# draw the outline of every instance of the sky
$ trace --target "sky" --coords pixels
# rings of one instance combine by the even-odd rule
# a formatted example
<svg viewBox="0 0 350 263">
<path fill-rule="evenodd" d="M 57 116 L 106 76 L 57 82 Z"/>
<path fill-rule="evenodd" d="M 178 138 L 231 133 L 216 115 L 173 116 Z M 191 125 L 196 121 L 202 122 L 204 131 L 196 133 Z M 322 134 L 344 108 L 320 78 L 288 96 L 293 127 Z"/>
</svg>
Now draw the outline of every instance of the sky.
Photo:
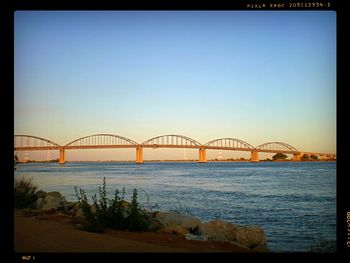
<svg viewBox="0 0 350 263">
<path fill-rule="evenodd" d="M 327 152 L 336 153 L 336 13 L 332 11 L 16 11 L 14 17 L 14 114 L 15 134 L 26 134 L 46 138 L 62 145 L 84 136 L 101 133 L 115 134 L 129 138 L 139 143 L 163 134 L 182 134 L 203 144 L 214 139 L 228 137 L 241 139 L 255 146 L 272 141 L 279 141 L 287 143 L 302 151 Z M 76 151 L 66 158 L 84 158 L 108 158 L 109 153 L 95 150 L 85 153 Z M 118 158 L 134 157 L 135 153 L 128 150 L 118 150 L 113 153 Z M 160 150 L 162 156 L 171 158 L 173 154 L 184 155 L 183 150 Z"/>
</svg>

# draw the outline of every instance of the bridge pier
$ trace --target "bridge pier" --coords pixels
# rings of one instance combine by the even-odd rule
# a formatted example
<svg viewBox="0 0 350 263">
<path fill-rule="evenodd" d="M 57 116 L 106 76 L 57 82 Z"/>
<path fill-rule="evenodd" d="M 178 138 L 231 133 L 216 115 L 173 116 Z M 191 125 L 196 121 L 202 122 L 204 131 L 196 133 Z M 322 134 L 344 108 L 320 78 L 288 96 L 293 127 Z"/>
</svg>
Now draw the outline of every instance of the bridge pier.
<svg viewBox="0 0 350 263">
<path fill-rule="evenodd" d="M 59 164 L 65 164 L 66 162 L 65 150 L 64 148 L 60 148 L 59 153 Z"/>
<path fill-rule="evenodd" d="M 206 157 L 206 149 L 204 148 L 200 148 L 199 151 L 199 163 L 205 163 L 207 162 Z"/>
<path fill-rule="evenodd" d="M 295 161 L 301 161 L 301 156 L 302 158 L 303 154 L 302 152 L 294 154 L 293 153 L 293 157 L 292 160 Z"/>
<path fill-rule="evenodd" d="M 143 148 L 140 146 L 139 145 L 136 149 L 136 164 L 142 164 L 143 162 Z"/>
<path fill-rule="evenodd" d="M 251 162 L 259 162 L 259 156 L 257 151 L 251 151 Z"/>
</svg>

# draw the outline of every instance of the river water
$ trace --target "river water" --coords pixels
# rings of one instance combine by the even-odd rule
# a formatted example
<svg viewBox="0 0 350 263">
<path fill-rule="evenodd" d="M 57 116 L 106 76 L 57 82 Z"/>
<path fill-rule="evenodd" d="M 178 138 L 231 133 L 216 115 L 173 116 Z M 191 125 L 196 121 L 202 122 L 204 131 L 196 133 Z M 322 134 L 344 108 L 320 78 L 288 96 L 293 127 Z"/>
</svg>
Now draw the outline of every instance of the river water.
<svg viewBox="0 0 350 263">
<path fill-rule="evenodd" d="M 68 201 L 77 201 L 74 191 L 74 186 L 85 189 L 88 197 L 98 193 L 98 186 L 102 185 L 103 177 L 106 177 L 107 192 L 111 198 L 116 187 L 121 191 L 124 186 L 126 193 L 126 199 L 130 201 L 133 188 L 138 190 L 138 201 L 145 207 L 157 206 L 152 210 L 171 211 L 176 211 L 200 218 L 203 222 L 218 219 L 241 225 L 257 225 L 264 229 L 267 239 L 268 248 L 274 252 L 305 252 L 317 247 L 326 248 L 327 251 L 335 251 L 336 243 L 336 162 L 263 162 L 255 163 L 245 162 L 188 163 L 172 162 L 146 163 L 139 165 L 132 163 L 105 163 L 83 162 L 75 163 L 71 162 L 64 165 L 53 163 L 39 163 L 17 164 L 15 172 L 15 178 L 25 177 L 32 178 L 34 183 L 43 191 L 60 191 Z"/>
</svg>

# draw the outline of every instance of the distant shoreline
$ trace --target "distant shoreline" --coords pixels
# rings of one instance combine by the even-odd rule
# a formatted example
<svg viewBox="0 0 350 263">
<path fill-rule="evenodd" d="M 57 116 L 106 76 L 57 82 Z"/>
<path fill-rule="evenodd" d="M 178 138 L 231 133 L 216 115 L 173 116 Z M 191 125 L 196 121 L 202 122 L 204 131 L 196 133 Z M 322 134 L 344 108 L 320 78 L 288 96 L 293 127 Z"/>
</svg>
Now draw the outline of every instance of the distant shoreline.
<svg viewBox="0 0 350 263">
<path fill-rule="evenodd" d="M 72 160 L 66 162 L 75 163 L 81 163 L 85 162 L 94 163 L 135 163 L 135 160 L 99 160 L 95 161 L 87 160 Z M 189 163 L 198 162 L 198 160 L 144 160 L 144 163 Z M 314 160 L 297 161 L 291 160 L 268 160 L 264 159 L 266 160 L 259 160 L 259 162 L 335 162 L 336 160 L 337 159 L 320 160 L 322 159 Z M 252 162 L 249 160 L 207 160 L 207 163 L 221 163 L 236 162 L 234 163 L 241 162 Z M 55 163 L 58 161 L 46 160 L 40 160 L 36 161 L 34 160 L 30 160 L 28 161 L 20 161 L 16 163 L 18 164 L 33 163 Z"/>
</svg>

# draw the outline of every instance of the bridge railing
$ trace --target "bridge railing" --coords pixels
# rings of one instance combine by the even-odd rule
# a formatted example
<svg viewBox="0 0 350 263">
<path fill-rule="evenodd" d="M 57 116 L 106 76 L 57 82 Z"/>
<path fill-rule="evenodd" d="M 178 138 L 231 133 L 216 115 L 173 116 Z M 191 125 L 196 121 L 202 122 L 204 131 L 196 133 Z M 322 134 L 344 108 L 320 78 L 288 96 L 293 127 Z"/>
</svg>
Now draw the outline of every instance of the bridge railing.
<svg viewBox="0 0 350 263">
<path fill-rule="evenodd" d="M 117 135 L 109 134 L 95 134 L 93 135 L 85 136 L 77 139 L 69 143 L 64 146 L 65 149 L 77 149 L 98 148 L 133 148 L 137 147 L 138 143 L 128 138 Z"/>
<path fill-rule="evenodd" d="M 27 135 L 15 135 L 14 138 L 14 149 L 17 150 L 55 150 L 60 149 L 60 145 L 50 140 L 43 138 L 35 136 Z"/>
<path fill-rule="evenodd" d="M 298 150 L 294 147 L 286 143 L 282 142 L 268 142 L 255 147 L 256 151 L 269 153 L 280 152 L 278 153 L 293 154 L 300 154 L 300 151 Z"/>
<path fill-rule="evenodd" d="M 231 150 L 246 151 L 250 151 L 254 149 L 254 147 L 248 143 L 242 140 L 234 138 L 219 138 L 221 139 L 216 139 L 206 143 L 204 146 L 205 149 L 224 149 Z"/>
<path fill-rule="evenodd" d="M 182 135 L 162 135 L 147 140 L 142 143 L 141 145 L 142 147 L 163 148 L 200 148 L 202 145 L 200 143 L 193 139 Z"/>
</svg>

